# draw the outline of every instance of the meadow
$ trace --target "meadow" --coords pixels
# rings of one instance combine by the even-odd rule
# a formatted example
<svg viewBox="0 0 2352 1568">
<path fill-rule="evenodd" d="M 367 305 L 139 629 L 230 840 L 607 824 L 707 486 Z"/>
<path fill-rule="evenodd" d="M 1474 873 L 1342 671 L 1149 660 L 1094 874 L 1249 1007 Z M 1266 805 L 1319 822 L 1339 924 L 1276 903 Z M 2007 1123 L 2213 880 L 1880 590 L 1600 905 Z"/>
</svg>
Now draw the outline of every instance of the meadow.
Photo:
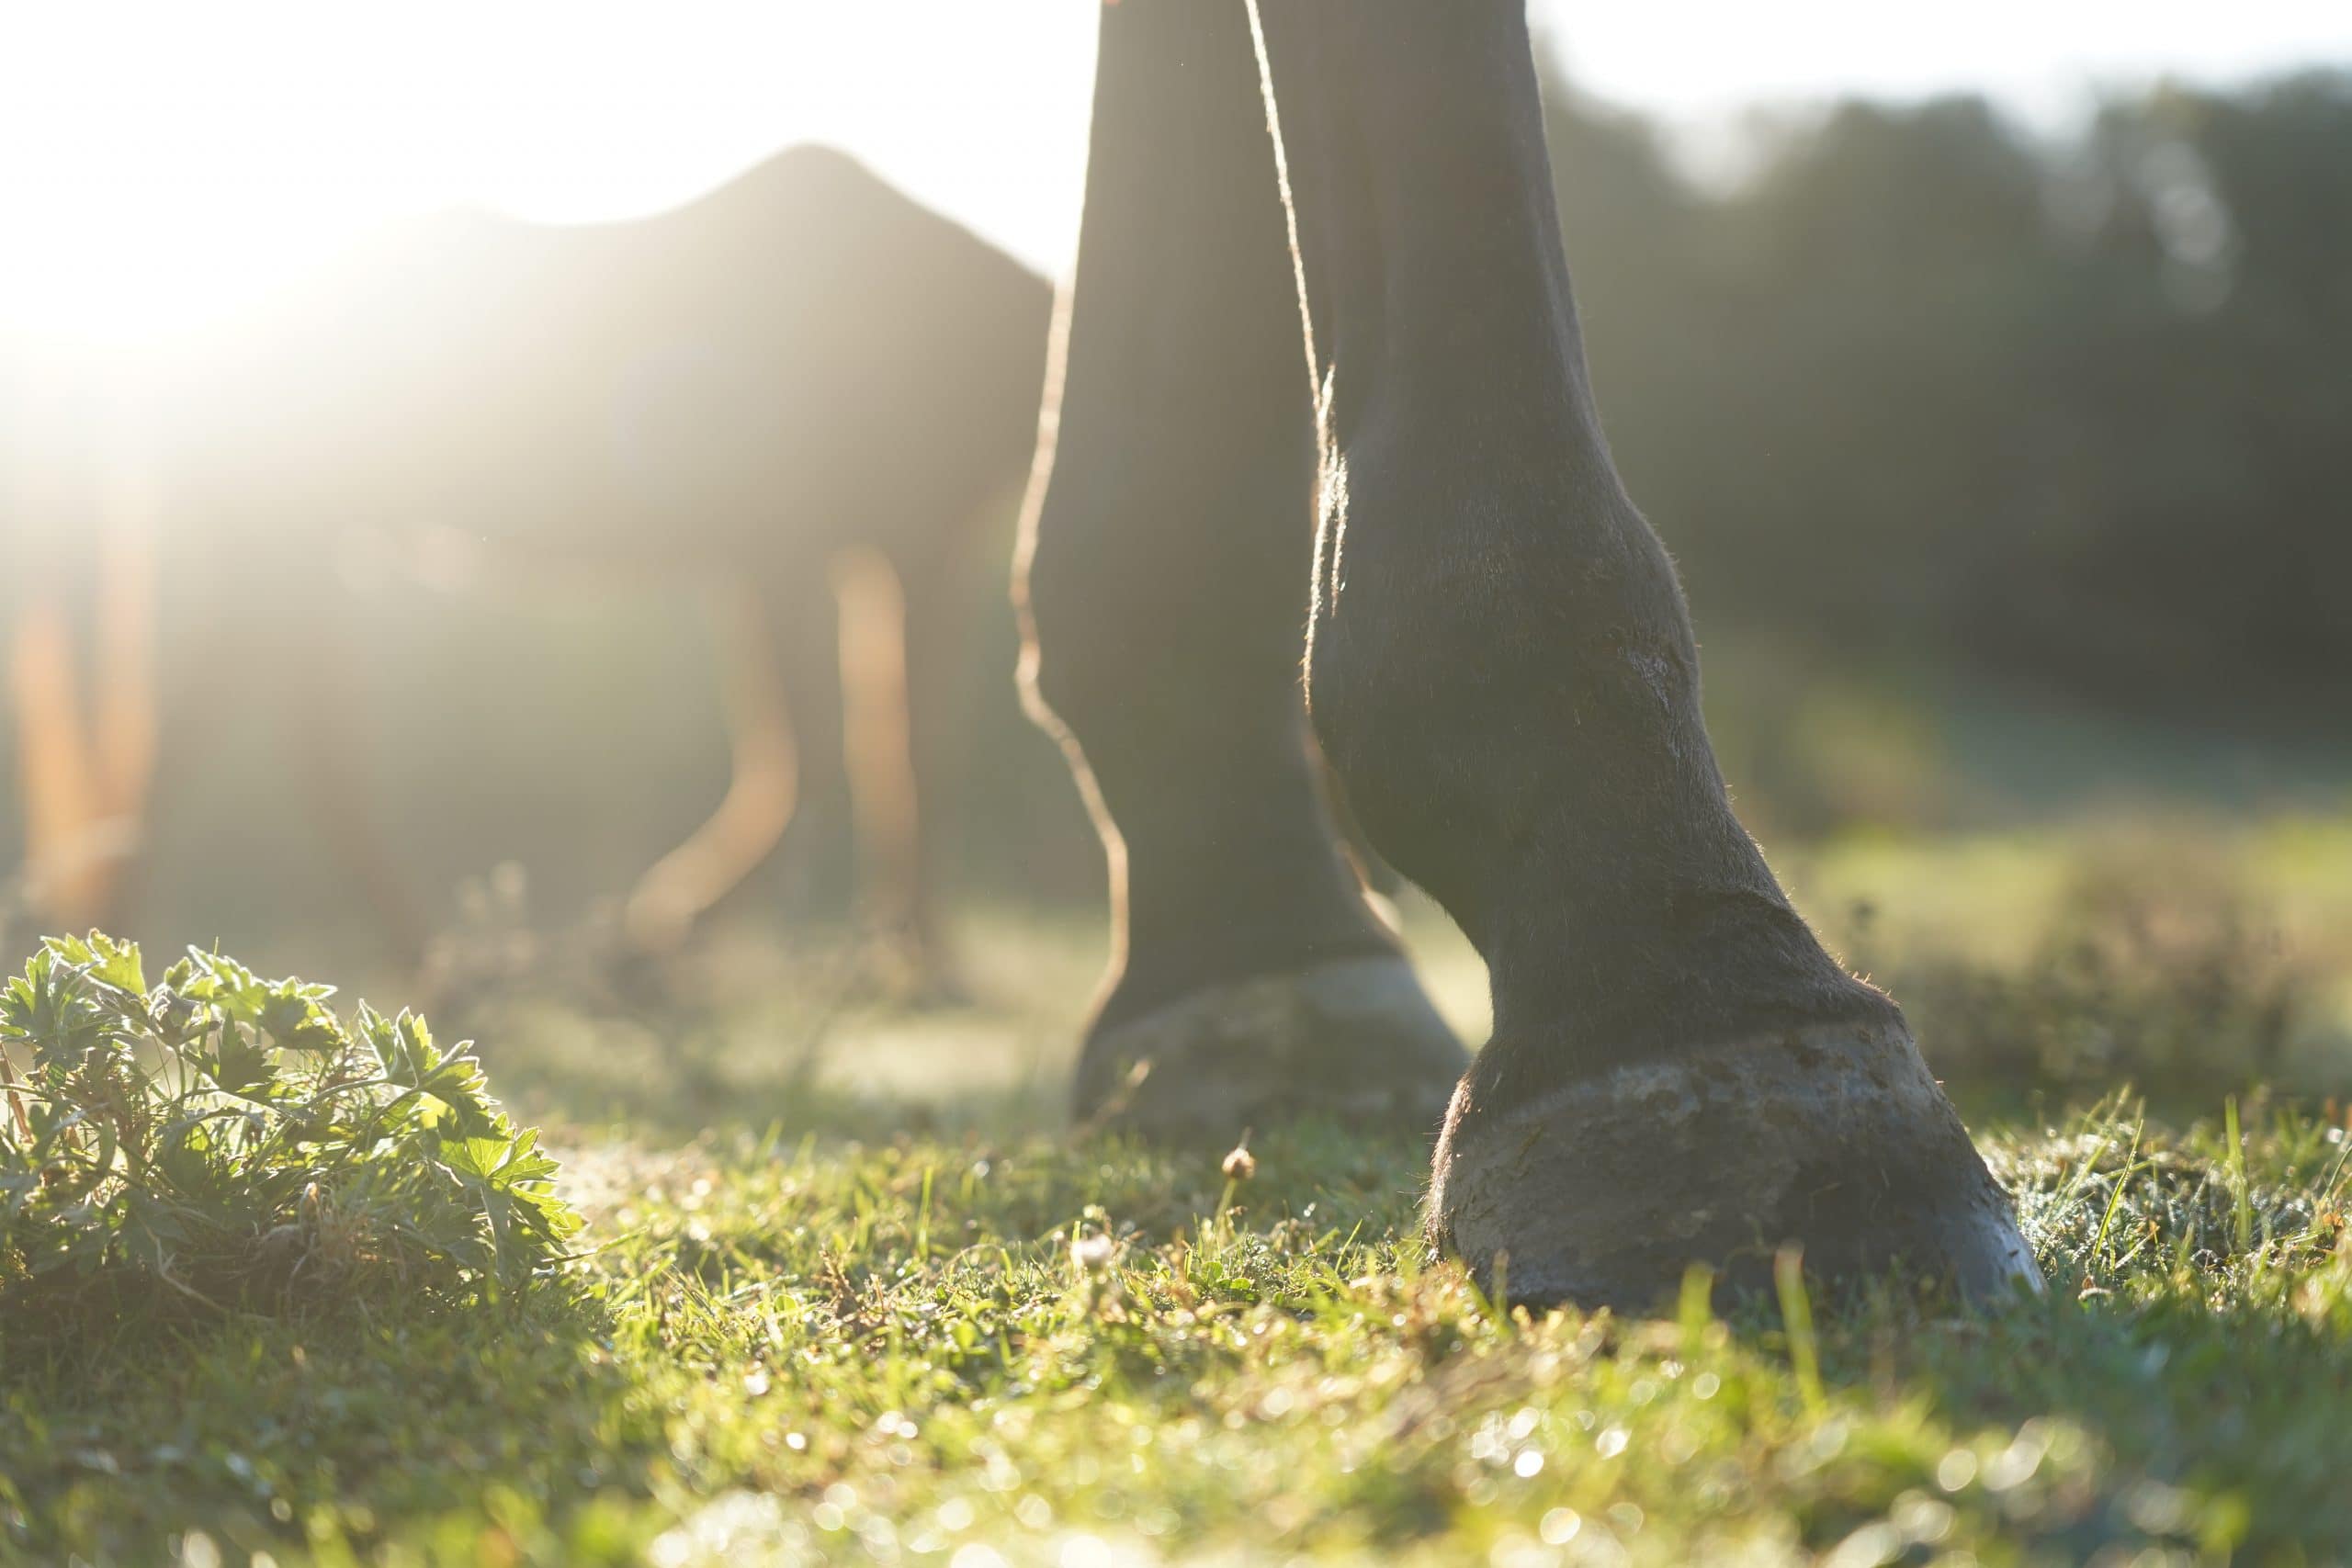
<svg viewBox="0 0 2352 1568">
<path fill-rule="evenodd" d="M 1831 1301 L 1789 1272 L 1775 1300 L 1713 1299 L 1698 1278 L 1657 1319 L 1527 1309 L 1482 1296 L 1416 1237 L 1423 1149 L 1325 1126 L 1255 1130 L 1243 1160 L 1070 1134 L 1058 1101 L 1102 937 L 1086 916 L 982 908 L 961 922 L 971 1005 L 910 1012 L 864 985 L 854 944 L 724 931 L 676 973 L 631 982 L 478 899 L 435 1010 L 442 1039 L 471 1035 L 495 1090 L 562 1160 L 559 1189 L 588 1219 L 557 1268 L 471 1298 L 375 1285 L 285 1310 L 124 1310 L 62 1329 L 0 1320 L 0 1559 L 35 1562 L 939 1563 L 1318 1562 L 2327 1562 L 2352 1557 L 2352 1253 L 2346 1087 L 2352 1064 L 2352 823 L 2317 817 L 2237 827 L 2171 819 L 1976 838 L 1845 840 L 1779 866 L 1844 958 L 1893 986 L 2020 1211 L 2049 1290 L 1972 1313 L 1892 1285 Z M 1484 1022 L 1476 963 L 1430 911 L 1408 907 L 1405 925 L 1443 1007 L 1473 1039 Z"/>
</svg>

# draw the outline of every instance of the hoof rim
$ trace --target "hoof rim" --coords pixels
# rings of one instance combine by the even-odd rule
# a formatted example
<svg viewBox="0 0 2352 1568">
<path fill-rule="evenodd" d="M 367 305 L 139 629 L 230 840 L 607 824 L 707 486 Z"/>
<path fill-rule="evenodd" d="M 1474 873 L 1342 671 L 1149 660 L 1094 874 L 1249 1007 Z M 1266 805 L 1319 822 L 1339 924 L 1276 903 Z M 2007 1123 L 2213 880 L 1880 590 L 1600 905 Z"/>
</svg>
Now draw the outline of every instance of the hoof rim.
<svg viewBox="0 0 2352 1568">
<path fill-rule="evenodd" d="M 1353 1126 L 1410 1126 L 1433 1135 L 1469 1057 L 1435 1011 L 1407 961 L 1397 955 L 1367 955 L 1330 961 L 1303 971 L 1257 976 L 1209 987 L 1091 1036 L 1079 1066 L 1075 1112 L 1084 1127 L 1126 1129 L 1159 1140 L 1229 1145 L 1249 1129 L 1319 1115 Z"/>
<path fill-rule="evenodd" d="M 1485 1289 L 1500 1274 L 1512 1302 L 1645 1309 L 1669 1297 L 1692 1263 L 1704 1263 L 1737 1288 L 1770 1286 L 1774 1255 L 1792 1245 L 1803 1247 L 1808 1271 L 1827 1282 L 1849 1282 L 1895 1272 L 1949 1284 L 1976 1301 L 2041 1282 L 2007 1198 L 1994 1180 L 1905 1030 L 1838 1024 L 1624 1066 L 1573 1083 L 1523 1106 L 1487 1112 L 1458 1093 L 1438 1149 L 1427 1221 L 1432 1244 L 1463 1258 Z"/>
</svg>

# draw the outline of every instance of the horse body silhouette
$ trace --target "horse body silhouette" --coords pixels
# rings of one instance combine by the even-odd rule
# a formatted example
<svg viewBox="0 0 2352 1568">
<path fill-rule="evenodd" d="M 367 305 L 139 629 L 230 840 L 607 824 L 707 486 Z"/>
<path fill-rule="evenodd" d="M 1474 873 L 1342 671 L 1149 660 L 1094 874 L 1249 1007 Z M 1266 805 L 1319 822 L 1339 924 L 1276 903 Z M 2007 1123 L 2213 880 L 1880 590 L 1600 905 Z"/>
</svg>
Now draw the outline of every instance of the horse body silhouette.
<svg viewBox="0 0 2352 1568">
<path fill-rule="evenodd" d="M 866 913 L 931 967 L 940 959 L 918 805 L 947 768 L 941 728 L 962 604 L 991 505 L 1018 491 L 1032 456 L 1052 289 L 1043 279 L 834 151 L 790 150 L 695 203 L 641 222 L 548 227 L 462 210 L 392 225 L 209 335 L 147 412 L 157 504 L 203 530 L 208 548 L 277 583 L 280 614 L 218 630 L 239 671 L 296 684 L 310 715 L 307 778 L 337 848 L 406 950 L 422 941 L 412 895 L 371 830 L 352 745 L 356 691 L 321 589 L 357 539 L 375 542 L 375 558 L 424 558 L 513 590 L 569 575 L 710 584 L 720 603 L 735 777 L 713 819 L 642 881 L 627 906 L 631 935 L 662 948 L 769 853 L 792 816 L 799 774 L 845 767 L 862 836 Z M 55 922 L 112 918 L 141 836 L 119 820 L 144 803 L 143 779 L 112 791 L 100 866 L 70 852 L 77 823 L 34 832 L 31 877 Z M 65 717 L 18 705 L 28 759 L 75 749 Z M 834 637 L 837 587 L 895 625 Z"/>
</svg>

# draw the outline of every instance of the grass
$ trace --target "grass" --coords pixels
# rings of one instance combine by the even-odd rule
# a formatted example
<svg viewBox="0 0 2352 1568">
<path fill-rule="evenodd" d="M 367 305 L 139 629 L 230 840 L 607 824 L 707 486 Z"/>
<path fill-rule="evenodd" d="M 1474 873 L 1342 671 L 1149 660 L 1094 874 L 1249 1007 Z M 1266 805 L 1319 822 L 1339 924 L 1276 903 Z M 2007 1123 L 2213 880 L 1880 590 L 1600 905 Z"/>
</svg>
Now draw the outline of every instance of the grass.
<svg viewBox="0 0 2352 1568">
<path fill-rule="evenodd" d="M 2216 1127 L 2169 1133 L 2111 1103 L 2056 1131 L 2003 1134 L 1993 1145 L 2052 1279 L 2048 1295 L 1962 1318 L 1893 1293 L 1831 1308 L 1785 1277 L 1781 1299 L 1715 1317 L 1698 1294 L 1674 1321 L 1501 1311 L 1409 1241 L 1419 1152 L 1311 1128 L 1261 1140 L 1256 1178 L 1232 1190 L 1216 1165 L 1128 1146 L 957 1139 L 789 1148 L 741 1134 L 658 1156 L 620 1144 L 574 1155 L 604 1249 L 573 1264 L 561 1287 L 461 1314 L 380 1298 L 304 1322 L 261 1320 L 37 1358 L 12 1347 L 0 1394 L 0 1540 L 28 1560 L 244 1562 L 1126 1562 L 1178 1558 L 1461 1562 L 1804 1561 L 2071 1562 L 2157 1546 L 2190 1561 L 2331 1561 L 2351 1551 L 2352 1268 L 2343 1127 L 2280 1111 L 2253 1119 L 2239 1168 Z"/>
<path fill-rule="evenodd" d="M 586 1247 L 550 1284 L 468 1306 L 393 1292 L 168 1328 L 127 1322 L 71 1346 L 0 1325 L 0 1561 L 109 1563 L 491 1562 L 1092 1564 L 1163 1562 L 2323 1562 L 2352 1559 L 2352 1270 L 2345 1115 L 2240 1082 L 2233 1099 L 2095 1097 L 2064 1115 L 2009 1093 L 1977 1128 L 2051 1278 L 2047 1294 L 1963 1315 L 1892 1290 L 1830 1301 L 1792 1271 L 1771 1298 L 1732 1304 L 1692 1288 L 1659 1320 L 1524 1312 L 1483 1298 L 1413 1238 L 1423 1152 L 1323 1127 L 1259 1131 L 1251 1176 L 1114 1140 L 1072 1143 L 1051 1108 L 1094 938 L 998 921 L 975 932 L 971 966 L 1004 987 L 991 1004 L 921 1021 L 835 995 L 811 1018 L 796 986 L 724 949 L 691 978 L 692 1010 L 651 1014 L 558 987 L 478 1012 L 485 1065 L 519 1115 L 552 1125 Z M 2043 998 L 2031 942 L 1981 974 Z M 1440 988 L 1460 1010 L 1458 954 L 1437 954 Z M 2132 971 L 2134 1005 L 2165 1005 Z"/>
</svg>

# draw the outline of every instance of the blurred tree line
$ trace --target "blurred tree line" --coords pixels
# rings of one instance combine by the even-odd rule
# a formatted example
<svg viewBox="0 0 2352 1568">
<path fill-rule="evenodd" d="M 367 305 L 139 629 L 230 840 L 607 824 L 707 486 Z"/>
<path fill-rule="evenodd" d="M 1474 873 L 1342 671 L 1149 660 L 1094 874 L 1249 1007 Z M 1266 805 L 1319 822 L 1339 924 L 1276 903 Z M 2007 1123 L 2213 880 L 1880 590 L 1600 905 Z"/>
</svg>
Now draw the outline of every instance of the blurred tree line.
<svg viewBox="0 0 2352 1568">
<path fill-rule="evenodd" d="M 1973 96 L 1895 107 L 1849 102 L 1804 125 L 1770 131 L 1754 175 L 1728 192 L 1704 193 L 1676 174 L 1652 126 L 1550 83 L 1552 159 L 1603 417 L 1630 488 L 1681 560 L 1703 634 L 1787 649 L 1797 661 L 2016 681 L 2151 717 L 2291 733 L 2352 701 L 2352 74 L 2315 72 L 2224 95 L 2170 86 L 2106 104 L 2076 139 L 2038 143 Z"/>
</svg>

